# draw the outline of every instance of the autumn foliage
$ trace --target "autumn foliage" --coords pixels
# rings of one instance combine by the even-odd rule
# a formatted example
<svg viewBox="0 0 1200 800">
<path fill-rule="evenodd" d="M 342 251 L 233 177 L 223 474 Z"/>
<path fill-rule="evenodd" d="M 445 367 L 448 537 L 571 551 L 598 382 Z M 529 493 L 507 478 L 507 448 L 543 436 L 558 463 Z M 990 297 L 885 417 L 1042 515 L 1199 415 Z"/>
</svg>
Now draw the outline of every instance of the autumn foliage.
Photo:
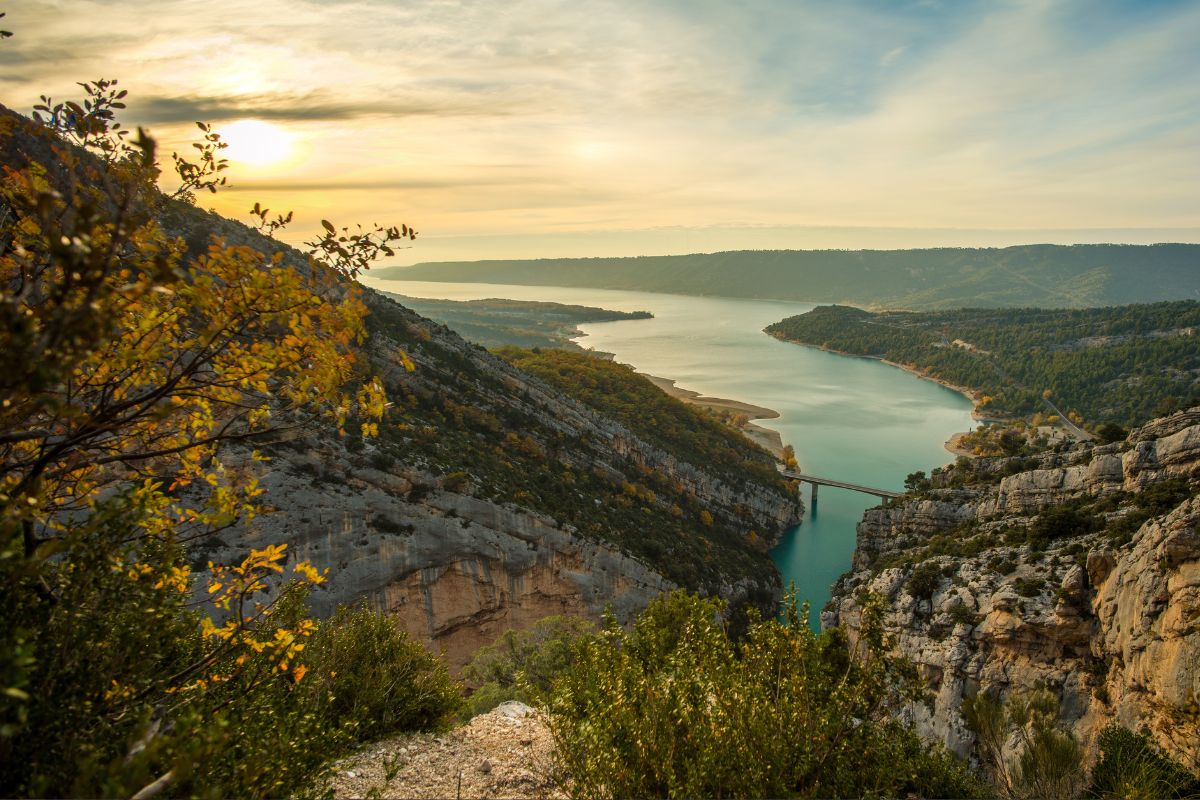
<svg viewBox="0 0 1200 800">
<path fill-rule="evenodd" d="M 179 189 L 163 194 L 154 141 L 141 129 L 132 137 L 114 121 L 124 95 L 111 80 L 84 85 L 84 101 L 39 105 L 41 128 L 6 112 L 0 118 L 0 599 L 0 792 L 6 796 L 191 794 L 273 796 L 306 790 L 336 752 L 357 738 L 354 720 L 321 712 L 337 696 L 364 692 L 305 656 L 313 641 L 328 656 L 374 625 L 375 639 L 403 643 L 406 637 L 390 623 L 350 615 L 336 636 L 308 617 L 304 597 L 325 578 L 311 564 L 290 560 L 284 544 L 250 551 L 238 565 L 192 563 L 186 546 L 264 512 L 257 476 L 267 465 L 254 446 L 318 426 L 338 432 L 353 419 L 361 436 L 376 435 L 386 402 L 381 383 L 357 360 L 365 309 L 349 276 L 377 252 L 380 240 L 356 241 L 349 264 L 339 256 L 336 234 L 324 260 L 285 264 L 285 257 L 214 238 L 199 250 L 167 232 L 161 220 L 174 204 L 223 184 L 220 137 L 204 124 L 197 163 L 174 155 Z M 457 708 L 457 692 L 437 662 L 398 643 L 391 658 L 432 679 L 421 724 L 433 724 Z M 390 702 L 391 687 L 375 687 L 369 705 Z M 235 467 L 226 456 L 232 446 L 240 453 Z"/>
</svg>

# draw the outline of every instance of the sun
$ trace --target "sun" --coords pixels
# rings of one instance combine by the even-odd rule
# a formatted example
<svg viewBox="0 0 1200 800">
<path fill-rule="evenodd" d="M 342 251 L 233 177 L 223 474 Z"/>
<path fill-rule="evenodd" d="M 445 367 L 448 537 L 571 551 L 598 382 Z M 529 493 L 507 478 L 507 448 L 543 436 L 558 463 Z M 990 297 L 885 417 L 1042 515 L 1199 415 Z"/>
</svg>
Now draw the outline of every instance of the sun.
<svg viewBox="0 0 1200 800">
<path fill-rule="evenodd" d="M 232 161 L 255 166 L 271 165 L 283 161 L 291 153 L 294 135 L 276 125 L 256 119 L 243 119 L 224 126 L 218 131 L 228 146 L 223 155 Z"/>
</svg>

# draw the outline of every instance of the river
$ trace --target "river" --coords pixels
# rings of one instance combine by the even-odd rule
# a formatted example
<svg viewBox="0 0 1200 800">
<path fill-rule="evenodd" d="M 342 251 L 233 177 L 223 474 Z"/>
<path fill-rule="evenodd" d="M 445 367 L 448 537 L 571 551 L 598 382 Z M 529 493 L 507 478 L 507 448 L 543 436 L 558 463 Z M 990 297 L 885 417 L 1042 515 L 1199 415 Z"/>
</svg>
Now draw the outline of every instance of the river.
<svg viewBox="0 0 1200 800">
<path fill-rule="evenodd" d="M 813 308 L 813 304 L 575 288 L 396 281 L 367 278 L 366 283 L 378 289 L 418 297 L 464 300 L 490 298 L 548 301 L 594 306 L 623 311 L 648 310 L 654 319 L 584 324 L 580 345 L 615 354 L 616 359 L 646 373 L 674 379 L 680 388 L 775 409 L 781 417 L 756 423 L 779 432 L 785 443 L 794 446 L 802 472 L 878 488 L 902 489 L 905 476 L 916 470 L 928 471 L 953 459 L 943 445 L 952 434 L 972 429 L 971 404 L 963 395 L 878 361 L 836 355 L 813 348 L 783 343 L 761 332 L 766 325 Z M 802 524 L 790 530 L 771 554 L 786 583 L 794 582 L 799 597 L 811 604 L 810 624 L 829 597 L 829 587 L 849 567 L 855 543 L 855 527 L 865 509 L 879 503 L 873 496 L 822 486 L 816 507 L 810 507 Z"/>
</svg>

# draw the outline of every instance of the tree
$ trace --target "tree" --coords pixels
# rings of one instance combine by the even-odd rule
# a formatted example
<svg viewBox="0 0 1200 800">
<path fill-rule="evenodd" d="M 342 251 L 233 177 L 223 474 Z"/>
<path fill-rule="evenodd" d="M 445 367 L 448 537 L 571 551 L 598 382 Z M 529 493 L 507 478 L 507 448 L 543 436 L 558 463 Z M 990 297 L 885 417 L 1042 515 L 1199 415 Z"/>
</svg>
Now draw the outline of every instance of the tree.
<svg viewBox="0 0 1200 800">
<path fill-rule="evenodd" d="M 924 471 L 916 471 L 907 475 L 904 481 L 905 491 L 914 493 L 926 491 L 932 486 L 931 482 Z"/>
<path fill-rule="evenodd" d="M 1127 436 L 1128 432 L 1120 426 L 1113 423 L 1104 423 L 1096 428 L 1096 433 L 1102 444 L 1108 444 L 1124 440 Z"/>
<path fill-rule="evenodd" d="M 184 545 L 261 513 L 254 445 L 313 426 L 341 429 L 354 417 L 364 435 L 374 435 L 386 401 L 380 383 L 356 361 L 365 311 L 345 263 L 300 262 L 214 239 L 199 253 L 167 234 L 159 218 L 179 210 L 158 191 L 155 142 L 143 131 L 130 138 L 114 119 L 124 96 L 112 80 L 86 84 L 83 102 L 40 103 L 41 130 L 9 114 L 0 118 L 0 395 L 0 601 L 5 609 L 0 640 L 0 787 L 4 794 L 152 794 L 193 784 L 217 793 L 253 796 L 297 792 L 341 740 L 306 709 L 303 651 L 318 629 L 303 603 L 305 589 L 325 579 L 305 561 L 290 564 L 284 544 L 253 551 L 237 566 L 209 565 L 202 608 L 190 599 L 193 580 Z M 174 157 L 184 193 L 219 186 L 218 138 L 204 125 L 201 166 Z M 222 454 L 235 443 L 249 454 L 248 466 L 229 467 Z M 353 252 L 358 267 L 381 250 L 374 239 Z"/>
</svg>

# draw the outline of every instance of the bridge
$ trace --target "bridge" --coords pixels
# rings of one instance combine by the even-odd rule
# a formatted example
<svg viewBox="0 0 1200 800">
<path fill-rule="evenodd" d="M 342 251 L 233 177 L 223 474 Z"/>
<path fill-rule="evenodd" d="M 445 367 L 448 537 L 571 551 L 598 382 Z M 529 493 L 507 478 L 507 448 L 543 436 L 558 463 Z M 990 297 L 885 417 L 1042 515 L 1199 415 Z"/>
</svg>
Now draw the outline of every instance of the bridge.
<svg viewBox="0 0 1200 800">
<path fill-rule="evenodd" d="M 793 470 L 781 469 L 780 472 L 783 477 L 805 483 L 809 483 L 812 487 L 811 503 L 814 507 L 817 503 L 818 487 L 822 485 L 851 490 L 876 496 L 882 499 L 896 498 L 902 496 L 903 492 L 865 486 L 801 473 Z"/>
</svg>

